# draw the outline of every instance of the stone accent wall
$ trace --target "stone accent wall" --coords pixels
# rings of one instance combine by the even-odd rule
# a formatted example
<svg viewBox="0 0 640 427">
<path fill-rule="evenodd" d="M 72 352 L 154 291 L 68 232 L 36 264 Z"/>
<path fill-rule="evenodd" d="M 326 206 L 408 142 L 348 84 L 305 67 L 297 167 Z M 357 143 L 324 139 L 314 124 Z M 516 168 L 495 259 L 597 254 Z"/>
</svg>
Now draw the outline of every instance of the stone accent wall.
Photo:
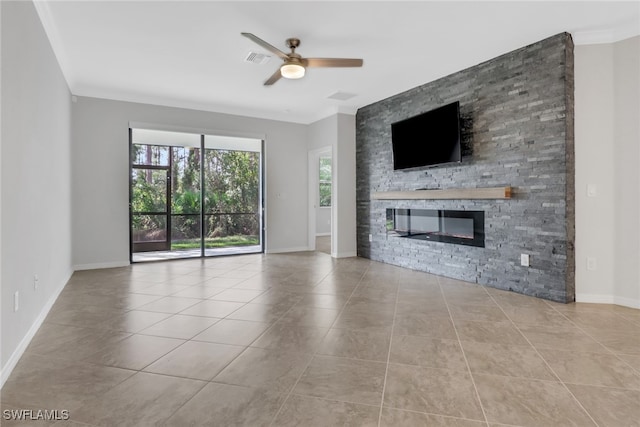
<svg viewBox="0 0 640 427">
<path fill-rule="evenodd" d="M 357 241 L 358 255 L 378 261 L 562 302 L 574 301 L 574 157 L 573 106 L 573 43 L 569 34 L 562 33 L 360 109 L 356 117 Z M 406 171 L 393 171 L 390 124 L 455 101 L 460 101 L 463 147 L 463 163 Z M 485 210 L 485 248 L 480 248 L 387 236 L 385 225 L 386 208 Z M 512 185 L 515 194 L 511 200 L 371 200 L 372 192 L 401 190 L 503 186 Z M 519 266 L 522 252 L 530 255 L 530 267 Z"/>
</svg>

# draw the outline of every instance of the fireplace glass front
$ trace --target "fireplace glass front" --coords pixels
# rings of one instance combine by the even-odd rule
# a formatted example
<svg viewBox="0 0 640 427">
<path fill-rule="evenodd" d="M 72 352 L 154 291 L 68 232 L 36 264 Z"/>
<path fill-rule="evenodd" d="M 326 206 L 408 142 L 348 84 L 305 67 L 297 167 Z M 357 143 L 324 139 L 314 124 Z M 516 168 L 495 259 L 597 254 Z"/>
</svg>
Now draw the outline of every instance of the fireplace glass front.
<svg viewBox="0 0 640 427">
<path fill-rule="evenodd" d="M 408 238 L 433 241 L 481 247 L 485 247 L 484 220 L 484 211 L 443 210 L 410 209 L 387 209 L 386 216 L 387 234 Z"/>
</svg>

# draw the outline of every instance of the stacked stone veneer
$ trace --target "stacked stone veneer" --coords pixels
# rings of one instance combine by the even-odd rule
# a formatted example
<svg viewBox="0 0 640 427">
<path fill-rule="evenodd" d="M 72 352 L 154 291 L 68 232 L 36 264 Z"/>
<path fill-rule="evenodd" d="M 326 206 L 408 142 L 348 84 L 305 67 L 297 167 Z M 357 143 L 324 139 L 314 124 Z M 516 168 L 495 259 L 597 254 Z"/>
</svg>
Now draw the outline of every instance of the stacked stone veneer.
<svg viewBox="0 0 640 427">
<path fill-rule="evenodd" d="M 357 173 L 357 255 L 378 261 L 562 302 L 574 301 L 574 217 L 573 44 L 569 34 L 563 33 L 362 108 L 357 113 L 356 161 Z M 463 163 L 406 171 L 393 171 L 390 124 L 455 101 L 459 101 L 462 123 Z M 387 236 L 385 225 L 386 208 L 485 210 L 486 248 L 480 248 Z M 402 190 L 487 187 L 513 186 L 514 197 L 507 200 L 371 200 L 374 192 Z M 530 254 L 530 268 L 519 265 L 521 253 Z"/>
</svg>

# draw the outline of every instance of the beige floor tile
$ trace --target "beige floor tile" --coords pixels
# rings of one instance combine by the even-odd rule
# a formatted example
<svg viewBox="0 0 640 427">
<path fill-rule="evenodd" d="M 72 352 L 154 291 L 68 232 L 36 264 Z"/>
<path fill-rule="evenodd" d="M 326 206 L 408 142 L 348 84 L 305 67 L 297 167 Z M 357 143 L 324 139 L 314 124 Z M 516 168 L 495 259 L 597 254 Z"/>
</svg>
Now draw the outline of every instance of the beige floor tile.
<svg viewBox="0 0 640 427">
<path fill-rule="evenodd" d="M 393 337 L 389 361 L 393 363 L 416 365 L 432 368 L 442 368 L 467 372 L 467 367 L 462 350 L 458 341 L 418 336 L 397 335 Z"/>
<path fill-rule="evenodd" d="M 190 287 L 189 286 L 183 285 L 177 285 L 165 284 L 164 283 L 145 287 L 141 287 L 141 289 L 137 290 L 129 290 L 132 292 L 149 295 L 166 296 L 170 296 L 176 293 L 184 290 Z"/>
<path fill-rule="evenodd" d="M 201 285 L 214 287 L 219 288 L 224 288 L 226 289 L 231 288 L 246 280 L 247 279 L 240 278 L 218 277 L 214 277 L 203 282 Z"/>
<path fill-rule="evenodd" d="M 535 348 L 542 349 L 546 348 L 578 351 L 608 353 L 607 349 L 577 327 L 557 327 L 542 325 L 521 325 L 517 327 L 531 343 Z"/>
<path fill-rule="evenodd" d="M 166 313 L 136 310 L 132 310 L 120 315 L 112 318 L 104 322 L 100 325 L 100 328 L 109 329 L 126 332 L 135 333 L 140 331 L 170 317 L 172 314 Z"/>
<path fill-rule="evenodd" d="M 564 316 L 568 317 L 573 323 L 579 327 L 590 329 L 599 329 L 612 330 L 620 332 L 640 334 L 640 326 L 626 320 L 626 318 L 612 310 L 610 311 L 602 311 L 598 312 L 597 316 L 594 316 L 594 311 L 577 311 L 564 313 Z"/>
<path fill-rule="evenodd" d="M 275 349 L 285 351 L 295 351 L 307 353 L 314 353 L 319 347 L 328 331 L 328 328 L 322 328 L 302 326 L 289 322 L 278 321 L 255 341 L 251 343 L 252 347 Z"/>
<path fill-rule="evenodd" d="M 40 330 L 30 345 L 28 349 L 29 354 L 36 354 L 66 360 L 81 360 L 102 349 L 107 348 L 116 343 L 130 336 L 131 334 L 117 331 L 85 328 L 80 328 L 64 325 L 49 324 L 45 323 Z"/>
<path fill-rule="evenodd" d="M 275 393 L 266 389 L 255 388 L 215 383 L 209 383 L 181 408 L 166 422 L 167 426 L 183 427 L 188 426 L 198 426 L 208 423 L 213 426 L 246 426 L 265 427 L 269 426 L 286 396 L 285 394 Z"/>
<path fill-rule="evenodd" d="M 340 329 L 330 329 L 318 350 L 318 354 L 343 357 L 386 362 L 388 356 L 390 340 L 390 333 L 386 332 L 372 332 L 360 330 Z"/>
<path fill-rule="evenodd" d="M 474 305 L 492 307 L 497 307 L 497 306 L 493 298 L 482 289 L 479 289 L 470 293 L 466 291 L 459 291 L 447 293 L 445 290 L 445 296 L 447 304 L 451 307 L 462 305 Z"/>
<path fill-rule="evenodd" d="M 384 405 L 390 407 L 470 419 L 477 420 L 484 420 L 482 410 L 474 389 L 472 380 L 469 374 L 464 372 L 442 369 L 425 368 L 416 366 L 389 364 L 387 376 L 384 400 Z"/>
<path fill-rule="evenodd" d="M 621 332 L 616 330 L 604 329 L 586 329 L 586 332 L 593 338 L 614 353 L 640 355 L 640 334 L 635 333 Z"/>
<path fill-rule="evenodd" d="M 190 339 L 203 331 L 218 321 L 218 319 L 214 318 L 198 316 L 190 316 L 177 314 L 169 317 L 141 331 L 140 334 L 157 336 L 170 338 L 185 339 Z"/>
<path fill-rule="evenodd" d="M 339 310 L 313 307 L 295 306 L 284 315 L 280 320 L 280 322 L 285 322 L 304 326 L 327 327 L 331 327 L 340 312 Z"/>
<path fill-rule="evenodd" d="M 180 312 L 180 314 L 186 315 L 210 317 L 219 318 L 223 318 L 229 315 L 244 306 L 244 303 L 223 301 L 205 300 L 194 305 Z"/>
<path fill-rule="evenodd" d="M 470 369 L 473 374 L 486 374 L 529 378 L 553 381 L 557 381 L 556 377 L 535 349 L 530 346 L 521 346 L 463 341 L 462 344 Z"/>
<path fill-rule="evenodd" d="M 248 303 L 228 316 L 229 319 L 252 321 L 268 323 L 273 323 L 282 317 L 290 308 L 290 306 L 281 304 L 272 305 L 262 304 Z"/>
<path fill-rule="evenodd" d="M 105 322 L 126 312 L 124 309 L 113 309 L 109 307 L 87 306 L 72 306 L 62 311 L 51 313 L 46 318 L 46 322 L 73 326 L 94 328 L 99 327 Z"/>
<path fill-rule="evenodd" d="M 436 338 L 457 340 L 457 336 L 452 322 L 448 313 L 444 314 L 432 314 L 432 312 L 425 313 L 421 312 L 398 312 L 395 317 L 395 322 L 393 331 L 394 335 L 402 335 L 425 336 Z"/>
<path fill-rule="evenodd" d="M 379 405 L 381 400 L 385 373 L 385 363 L 349 359 L 326 356 L 316 356 L 297 383 L 293 393 L 348 402 L 375 405 Z"/>
<path fill-rule="evenodd" d="M 95 353 L 87 357 L 84 361 L 91 363 L 128 369 L 139 370 L 143 368 L 183 343 L 183 340 L 142 335 L 133 335 L 129 337 Z"/>
<path fill-rule="evenodd" d="M 172 296 L 177 297 L 191 298 L 202 299 L 207 299 L 213 296 L 226 290 L 226 288 L 219 288 L 208 286 L 202 286 L 198 285 L 196 286 L 191 286 L 187 288 L 172 295 Z"/>
<path fill-rule="evenodd" d="M 465 341 L 469 341 L 510 345 L 516 345 L 525 346 L 530 345 L 522 335 L 512 324 L 504 322 L 491 322 L 463 321 L 455 320 L 456 329 L 461 340 Z"/>
<path fill-rule="evenodd" d="M 168 296 L 142 306 L 138 308 L 138 310 L 174 314 L 178 313 L 201 302 L 202 300 L 194 298 L 189 298 Z"/>
<path fill-rule="evenodd" d="M 253 300 L 263 293 L 265 292 L 261 290 L 257 290 L 241 289 L 234 288 L 230 289 L 226 289 L 223 291 L 214 295 L 209 299 L 221 301 L 240 302 L 249 302 Z"/>
<path fill-rule="evenodd" d="M 351 282 L 340 282 L 330 281 L 326 282 L 322 281 L 307 292 L 313 294 L 336 295 L 346 297 L 350 296 L 353 291 L 357 286 L 357 283 Z"/>
<path fill-rule="evenodd" d="M 244 347 L 204 342 L 188 341 L 165 355 L 144 369 L 144 371 L 149 372 L 193 379 L 210 380 L 224 368 L 246 348 Z"/>
<path fill-rule="evenodd" d="M 344 307 L 348 300 L 348 296 L 335 294 L 320 294 L 312 293 L 314 294 L 304 295 L 296 304 L 297 307 L 312 307 L 329 309 L 340 310 Z"/>
<path fill-rule="evenodd" d="M 265 304 L 292 307 L 304 297 L 302 295 L 279 290 L 270 289 L 264 292 L 251 301 L 256 304 Z"/>
<path fill-rule="evenodd" d="M 139 372 L 101 396 L 86 402 L 80 410 L 74 412 L 72 416 L 73 420 L 104 426 L 143 426 L 158 425 L 167 419 L 206 385 L 206 382 Z"/>
<path fill-rule="evenodd" d="M 358 258 L 334 259 L 323 253 L 305 252 L 286 254 L 266 254 L 141 264 L 120 268 L 75 272 L 1 392 L 2 407 L 72 408 L 72 421 L 57 425 L 159 425 L 171 416 L 170 425 L 287 425 L 376 424 L 381 413 L 380 425 L 479 426 L 587 426 L 592 422 L 584 408 L 603 426 L 636 425 L 640 386 L 640 310 L 612 305 L 575 303 L 562 304 Z M 386 376 L 385 408 L 380 412 L 383 399 L 378 384 Z M 479 401 L 483 401 L 489 421 L 485 421 Z M 560 380 L 568 381 L 574 396 Z M 185 301 L 195 305 L 181 307 Z"/>
<path fill-rule="evenodd" d="M 622 359 L 624 361 L 630 366 L 640 373 L 640 355 L 632 355 L 618 354 L 618 357 Z"/>
<path fill-rule="evenodd" d="M 213 381 L 229 384 L 267 388 L 276 393 L 288 392 L 294 385 L 306 367 L 312 356 L 304 353 L 285 352 L 278 350 L 255 348 L 248 348 L 241 354 L 213 379 Z"/>
<path fill-rule="evenodd" d="M 549 306 L 537 306 L 533 307 L 525 306 L 512 306 L 502 305 L 501 307 L 510 320 L 517 324 L 524 324 L 551 325 L 559 327 L 569 327 L 574 325 L 564 316 Z"/>
<path fill-rule="evenodd" d="M 424 413 L 387 408 L 383 408 L 382 415 L 380 422 L 380 427 L 413 427 L 418 426 L 441 427 L 481 427 L 487 425 L 482 421 L 477 421 L 458 418 L 433 415 Z"/>
<path fill-rule="evenodd" d="M 351 403 L 339 402 L 298 395 L 292 395 L 286 402 L 274 422 L 274 425 L 283 427 L 288 426 L 292 427 L 321 425 L 330 426 L 364 426 L 377 427 L 379 415 L 379 408 L 376 406 L 371 406 Z"/>
<path fill-rule="evenodd" d="M 267 323 L 228 319 L 222 319 L 214 325 L 194 337 L 193 340 L 236 345 L 248 346 L 265 331 L 271 326 Z"/>
<path fill-rule="evenodd" d="M 561 383 L 520 378 L 497 376 L 474 374 L 474 378 L 479 395 L 489 422 L 500 423 L 512 425 L 537 427 L 542 426 L 594 426 L 593 422 L 583 409 Z"/>
<path fill-rule="evenodd" d="M 19 404 L 27 404 L 43 409 L 66 409 L 73 411 L 80 406 L 87 399 L 100 396 L 135 373 L 129 370 L 54 359 L 48 357 L 33 355 L 25 355 L 21 359 L 2 388 L 2 400 Z"/>
<path fill-rule="evenodd" d="M 563 382 L 579 384 L 604 386 L 626 388 L 640 390 L 640 375 L 626 363 L 614 355 L 610 354 L 592 353 L 546 349 L 541 349 L 540 353 Z"/>
<path fill-rule="evenodd" d="M 397 299 L 397 286 L 394 285 L 392 288 L 383 287 L 383 288 L 378 287 L 366 286 L 361 285 L 356 288 L 352 294 L 348 304 L 361 303 L 395 304 Z"/>
<path fill-rule="evenodd" d="M 369 306 L 372 308 L 375 307 L 383 311 L 370 311 L 370 308 L 364 309 L 360 307 L 356 308 L 346 306 L 332 327 L 343 329 L 352 329 L 365 330 L 373 332 L 380 332 L 388 330 L 393 324 L 393 309 L 384 308 L 379 304 Z"/>
<path fill-rule="evenodd" d="M 640 426 L 640 391 L 593 386 L 568 384 L 569 388 L 574 395 L 581 403 L 600 426 L 613 426 L 636 427 Z"/>
</svg>

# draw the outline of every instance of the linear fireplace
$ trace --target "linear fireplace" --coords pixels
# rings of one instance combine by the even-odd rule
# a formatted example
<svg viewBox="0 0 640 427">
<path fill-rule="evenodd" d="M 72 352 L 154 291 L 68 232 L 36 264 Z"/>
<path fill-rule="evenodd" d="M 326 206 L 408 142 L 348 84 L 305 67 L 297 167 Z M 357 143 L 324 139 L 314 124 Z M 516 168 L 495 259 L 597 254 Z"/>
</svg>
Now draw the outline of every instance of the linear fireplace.
<svg viewBox="0 0 640 427">
<path fill-rule="evenodd" d="M 402 237 L 423 240 L 436 241 L 470 246 L 485 247 L 484 218 L 484 211 L 408 209 L 386 209 L 387 234 Z"/>
</svg>

